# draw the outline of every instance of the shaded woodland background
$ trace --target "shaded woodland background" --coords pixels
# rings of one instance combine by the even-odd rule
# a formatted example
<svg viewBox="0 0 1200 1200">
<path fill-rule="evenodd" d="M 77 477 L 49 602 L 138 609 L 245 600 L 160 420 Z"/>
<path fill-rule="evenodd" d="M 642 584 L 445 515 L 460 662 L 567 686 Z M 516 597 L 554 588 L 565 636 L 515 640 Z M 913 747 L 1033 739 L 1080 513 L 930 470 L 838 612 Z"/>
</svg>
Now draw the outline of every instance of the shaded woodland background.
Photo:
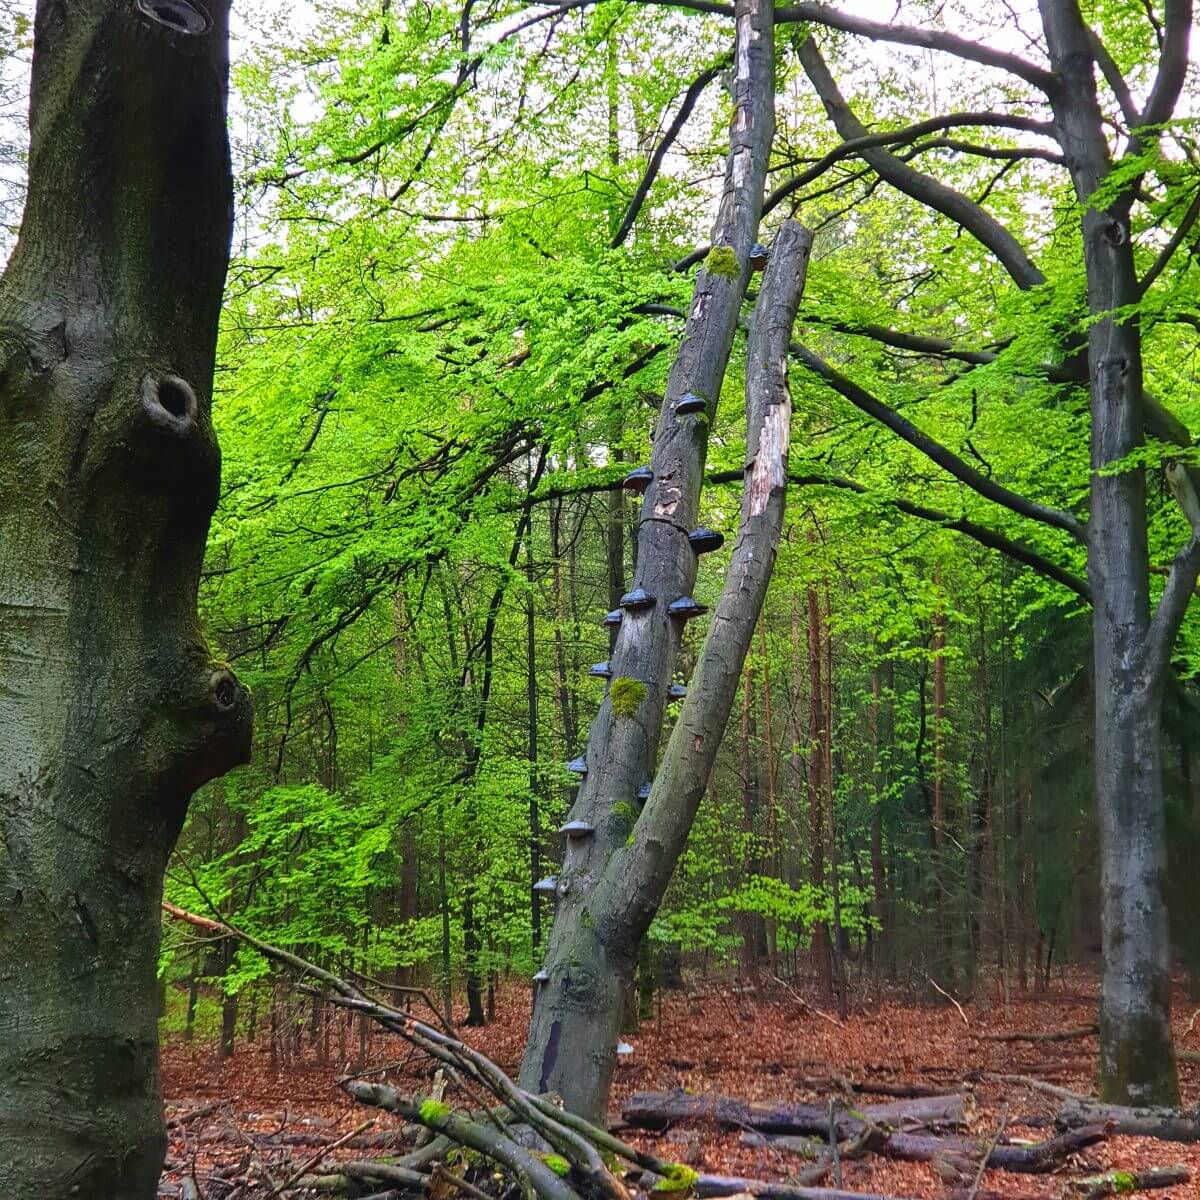
<svg viewBox="0 0 1200 1200">
<path fill-rule="evenodd" d="M 195 909 L 208 897 L 232 920 L 337 970 L 421 985 L 485 1022 L 497 982 L 534 973 L 550 910 L 531 884 L 553 871 L 576 758 L 605 682 L 587 674 L 610 647 L 601 619 L 631 578 L 636 506 L 614 484 L 643 460 L 669 360 L 673 324 L 654 306 L 686 306 L 687 280 L 670 266 L 701 242 L 726 140 L 720 78 L 728 33 L 720 20 L 620 4 L 560 16 L 512 35 L 515 19 L 482 11 L 466 36 L 452 7 L 392 10 L 329 6 L 315 30 L 253 17 L 235 78 L 242 223 L 226 306 L 216 396 L 226 482 L 205 572 L 202 613 L 211 635 L 256 697 L 255 764 L 197 797 L 167 886 L 170 898 Z M 1100 948 L 1087 609 L 1073 592 L 980 545 L 954 527 L 989 507 L 865 419 L 811 373 L 795 368 L 791 496 L 784 545 L 715 777 L 641 964 L 639 1008 L 689 974 L 805 979 L 843 1006 L 883 979 L 921 996 L 1044 988 L 1059 963 L 1093 963 Z M 895 150 L 988 202 L 1042 253 L 1057 290 L 1019 294 L 970 240 L 848 159 L 822 166 L 831 134 L 793 60 L 780 58 L 773 176 L 818 235 L 801 322 L 806 343 L 997 480 L 1071 502 L 1087 484 L 1086 404 L 1029 368 L 1053 343 L 1079 281 L 1067 234 L 1075 211 L 1037 136 L 989 129 L 987 151 L 955 138 L 902 133 Z M 849 39 L 836 47 L 862 119 L 908 127 L 932 108 L 1033 114 L 1006 78 L 896 46 L 880 55 Z M 1171 911 L 1179 966 L 1200 969 L 1194 875 L 1199 787 L 1195 619 L 1185 628 L 1164 717 L 1171 855 Z M 277 990 L 264 961 L 227 945 L 209 954 L 168 936 L 163 965 L 168 1030 L 221 1026 L 224 1045 L 263 1026 Z M 1178 260 L 1147 317 L 1148 372 L 1184 419 L 1195 412 L 1193 300 L 1191 256 Z M 1149 67 L 1148 29 L 1099 4 L 1094 12 L 1133 80 Z M 996 347 L 995 362 L 889 343 L 878 334 L 899 325 Z M 980 38 L 1019 39 L 1020 13 L 978 5 L 955 15 Z M 709 471 L 739 473 L 736 402 L 713 428 Z M 621 229 L 645 166 L 691 99 L 632 232 Z M 732 534 L 738 493 L 717 482 L 704 492 L 705 524 Z M 1032 541 L 1048 558 L 1078 571 L 1079 548 L 1044 529 Z M 1169 494 L 1155 482 L 1154 553 L 1176 535 Z M 1157 214 L 1163 235 L 1143 231 L 1145 256 L 1184 214 L 1188 184 Z M 703 561 L 696 598 L 711 603 L 720 587 L 720 555 Z M 1193 156 L 1187 120 L 1171 133 L 1183 172 Z M 701 621 L 689 627 L 680 683 L 700 646 Z M 1019 519 L 991 509 L 987 521 L 1011 531 Z"/>
</svg>

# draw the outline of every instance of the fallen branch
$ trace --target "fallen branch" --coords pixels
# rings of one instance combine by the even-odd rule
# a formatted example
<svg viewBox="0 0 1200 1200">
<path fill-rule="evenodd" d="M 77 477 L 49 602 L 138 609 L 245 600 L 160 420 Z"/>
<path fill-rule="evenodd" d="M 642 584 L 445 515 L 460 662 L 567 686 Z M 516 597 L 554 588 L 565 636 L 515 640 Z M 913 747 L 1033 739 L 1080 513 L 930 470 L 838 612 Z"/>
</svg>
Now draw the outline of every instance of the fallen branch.
<svg viewBox="0 0 1200 1200">
<path fill-rule="evenodd" d="M 1159 1189 L 1187 1184 L 1191 1179 L 1191 1171 L 1184 1164 L 1168 1167 L 1134 1171 L 1111 1170 L 1100 1175 L 1073 1182 L 1070 1186 L 1071 1193 L 1080 1195 L 1083 1200 L 1099 1200 L 1103 1197 L 1131 1194 L 1140 1191 Z"/>
<path fill-rule="evenodd" d="M 829 1136 L 831 1124 L 828 1111 L 824 1105 L 766 1102 L 750 1103 L 721 1095 L 695 1096 L 680 1092 L 636 1093 L 623 1105 L 622 1116 L 625 1122 L 636 1127 L 660 1130 L 681 1121 L 708 1121 L 727 1128 L 756 1130 L 767 1133 L 805 1133 Z M 964 1095 L 956 1094 L 894 1102 L 890 1104 L 867 1106 L 853 1114 L 845 1112 L 836 1117 L 837 1136 L 842 1139 L 856 1135 L 868 1124 L 892 1127 L 960 1127 L 966 1119 Z"/>
<path fill-rule="evenodd" d="M 1056 1122 L 1060 1128 L 1072 1129 L 1101 1122 L 1106 1124 L 1115 1132 L 1123 1135 L 1147 1137 L 1161 1140 L 1187 1143 L 1200 1142 L 1200 1116 L 1193 1110 L 1154 1107 L 1138 1108 L 1107 1104 L 1084 1098 L 1073 1097 L 1064 1104 L 1057 1115 Z"/>
<path fill-rule="evenodd" d="M 940 1097 L 947 1095 L 946 1088 L 911 1082 L 897 1082 L 862 1080 L 855 1080 L 836 1075 L 803 1077 L 797 1081 L 803 1087 L 819 1091 L 837 1089 L 855 1094 L 878 1095 L 904 1099 Z"/>
<path fill-rule="evenodd" d="M 929 982 L 936 991 L 948 1000 L 956 1009 L 965 1026 L 969 1029 L 969 1021 L 965 1012 L 961 1004 L 943 988 L 931 977 L 927 977 Z"/>
<path fill-rule="evenodd" d="M 694 1194 L 703 1199 L 710 1198 L 749 1195 L 768 1200 L 901 1200 L 903 1198 L 846 1191 L 835 1188 L 813 1187 L 768 1183 L 744 1178 L 702 1174 L 694 1182 Z"/>
<path fill-rule="evenodd" d="M 222 1107 L 221 1102 L 212 1102 L 182 1114 L 177 1115 L 169 1119 L 166 1124 L 168 1130 L 183 1128 L 216 1112 Z"/>
<path fill-rule="evenodd" d="M 990 1033 L 982 1032 L 972 1035 L 978 1039 L 1005 1043 L 1018 1042 L 1050 1043 L 1081 1039 L 1098 1035 L 1099 1029 L 1098 1025 L 1092 1024 L 1087 1026 L 1072 1029 L 1037 1032 L 1006 1032 Z"/>
<path fill-rule="evenodd" d="M 1061 1100 L 1076 1101 L 1087 1103 L 1091 1102 L 1090 1098 L 1072 1090 L 1055 1085 L 1033 1077 L 1016 1074 L 1007 1074 L 985 1073 L 983 1078 L 994 1081 L 1021 1085 Z"/>
<path fill-rule="evenodd" d="M 986 1161 L 987 1167 L 1008 1172 L 1026 1174 L 1045 1174 L 1055 1171 L 1072 1153 L 1103 1140 L 1110 1133 L 1106 1125 L 1091 1125 L 1068 1131 L 1033 1145 L 989 1144 L 976 1139 L 957 1137 L 937 1137 L 900 1132 L 887 1134 L 880 1139 L 866 1142 L 867 1149 L 882 1156 L 902 1161 L 931 1162 L 938 1158 L 947 1159 L 967 1158 L 972 1164 Z M 763 1145 L 812 1157 L 814 1144 L 800 1138 L 745 1133 L 741 1143 L 754 1146 Z"/>
</svg>

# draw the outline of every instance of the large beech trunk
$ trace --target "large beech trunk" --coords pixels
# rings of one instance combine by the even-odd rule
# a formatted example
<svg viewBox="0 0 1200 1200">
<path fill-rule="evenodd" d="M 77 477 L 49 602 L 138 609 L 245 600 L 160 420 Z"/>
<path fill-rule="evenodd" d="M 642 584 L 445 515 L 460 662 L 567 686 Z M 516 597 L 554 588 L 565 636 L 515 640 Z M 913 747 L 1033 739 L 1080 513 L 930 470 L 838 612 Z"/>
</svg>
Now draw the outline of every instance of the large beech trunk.
<svg viewBox="0 0 1200 1200">
<path fill-rule="evenodd" d="M 1056 129 L 1083 213 L 1082 237 L 1091 319 L 1087 338 L 1092 424 L 1091 510 L 1088 531 L 1088 571 L 1094 597 L 1093 650 L 1095 673 L 1095 773 L 1101 856 L 1103 971 L 1100 1007 L 1100 1079 L 1103 1098 L 1119 1102 L 1172 1104 L 1179 1100 L 1170 1021 L 1170 948 L 1164 891 L 1166 855 L 1160 736 L 1162 695 L 1172 645 L 1196 576 L 1197 543 L 1194 538 L 1176 564 L 1156 613 L 1151 611 L 1145 477 L 1141 468 L 1110 473 L 1104 469 L 1132 455 L 1145 440 L 1146 413 L 1139 327 L 1135 311 L 1140 299 L 1129 221 L 1130 196 L 1118 196 L 1101 209 L 1088 204 L 1113 167 L 1097 99 L 1091 44 L 1075 0 L 1041 0 L 1042 19 L 1058 86 L 1052 96 Z M 1195 507 L 1193 483 L 1184 476 L 1185 510 Z"/>
<path fill-rule="evenodd" d="M 155 1195 L 165 1147 L 156 1047 L 156 976 L 161 888 L 166 862 L 195 788 L 249 757 L 250 701 L 226 666 L 213 662 L 199 629 L 195 599 L 207 531 L 219 488 L 219 456 L 209 417 L 217 324 L 231 231 L 231 184 L 226 132 L 227 6 L 219 0 L 203 12 L 183 0 L 40 0 L 35 30 L 28 203 L 18 245 L 0 287 L 0 1190 L 5 1196 L 134 1200 Z"/>
<path fill-rule="evenodd" d="M 521 1071 L 521 1084 L 530 1091 L 559 1093 L 570 1110 L 593 1119 L 604 1117 L 625 996 L 636 962 L 639 942 L 653 917 L 682 848 L 726 723 L 761 602 L 781 524 L 790 402 L 784 384 L 786 349 L 808 253 L 809 235 L 791 222 L 771 256 L 753 326 L 747 381 L 748 461 L 742 523 L 730 576 L 745 587 L 722 602 L 661 770 L 640 816 L 637 810 L 639 789 L 654 776 L 657 748 L 684 622 L 668 616 L 668 604 L 691 594 L 698 566 L 687 533 L 696 525 L 708 430 L 720 392 L 751 267 L 774 124 L 774 12 L 770 0 L 737 0 L 733 117 L 724 191 L 712 241 L 715 248 L 699 272 L 680 350 L 672 368 L 654 440 L 653 481 L 645 495 L 638 533 L 634 583 L 655 598 L 652 609 L 625 613 L 611 657 L 613 684 L 591 728 L 586 748 L 587 772 L 569 818 L 592 827 L 590 835 L 566 839 L 555 917 Z M 687 393 L 703 398 L 706 412 L 680 415 L 676 408 Z"/>
</svg>

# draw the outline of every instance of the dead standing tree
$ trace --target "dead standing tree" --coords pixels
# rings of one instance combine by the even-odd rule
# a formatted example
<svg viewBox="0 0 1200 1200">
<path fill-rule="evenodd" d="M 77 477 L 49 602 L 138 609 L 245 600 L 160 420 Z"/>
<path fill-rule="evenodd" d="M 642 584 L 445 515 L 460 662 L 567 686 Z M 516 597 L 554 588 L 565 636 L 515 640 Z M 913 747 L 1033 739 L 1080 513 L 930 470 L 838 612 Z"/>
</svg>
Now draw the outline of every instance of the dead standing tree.
<svg viewBox="0 0 1200 1200">
<path fill-rule="evenodd" d="M 735 10 L 733 116 L 724 190 L 710 251 L 698 275 L 680 349 L 670 373 L 649 467 L 635 472 L 630 482 L 645 491 L 639 528 L 635 585 L 609 619 L 619 625 L 608 673 L 612 683 L 589 733 L 585 756 L 572 765 L 582 777 L 579 793 L 564 829 L 564 864 L 553 886 L 558 906 L 538 986 L 521 1075 L 526 1091 L 559 1093 L 570 1111 L 598 1120 L 605 1112 L 625 1000 L 641 941 L 662 899 L 709 778 L 772 568 L 782 522 L 790 416 L 785 367 L 787 345 L 812 241 L 807 231 L 789 221 L 777 238 L 753 320 L 747 374 L 747 461 L 740 531 L 727 582 L 689 691 L 672 682 L 684 624 L 704 610 L 691 599 L 699 555 L 720 544 L 708 531 L 695 528 L 708 439 L 751 271 L 767 256 L 756 240 L 774 126 L 774 13 L 770 0 L 738 0 Z M 655 769 L 666 704 L 687 695 L 661 766 Z"/>
<path fill-rule="evenodd" d="M 219 489 L 219 455 L 209 416 L 218 317 L 231 236 L 231 175 L 226 129 L 228 3 L 161 0 L 40 0 L 35 27 L 28 198 L 19 242 L 0 287 L 0 1012 L 0 1190 L 4 1195 L 133 1199 L 155 1195 L 165 1144 L 157 1059 L 158 910 L 166 861 L 195 788 L 249 757 L 250 703 L 231 671 L 212 660 L 198 627 L 195 598 L 208 527 Z"/>
</svg>

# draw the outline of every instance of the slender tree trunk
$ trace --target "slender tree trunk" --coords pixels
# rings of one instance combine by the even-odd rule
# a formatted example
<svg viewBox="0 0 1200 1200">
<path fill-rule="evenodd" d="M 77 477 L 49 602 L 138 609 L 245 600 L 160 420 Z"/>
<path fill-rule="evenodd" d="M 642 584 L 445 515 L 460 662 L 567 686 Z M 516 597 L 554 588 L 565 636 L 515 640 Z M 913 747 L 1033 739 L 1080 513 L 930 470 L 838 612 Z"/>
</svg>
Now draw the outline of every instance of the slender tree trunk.
<svg viewBox="0 0 1200 1200">
<path fill-rule="evenodd" d="M 219 457 L 209 414 L 215 340 L 231 230 L 231 180 L 226 131 L 227 7 L 218 0 L 205 16 L 189 4 L 172 0 L 179 22 L 159 16 L 167 7 L 95 0 L 40 0 L 35 21 L 28 197 L 19 242 L 0 287 L 0 802 L 0 1191 L 15 1197 L 151 1198 L 155 1193 L 165 1146 L 158 1071 L 155 1005 L 161 889 L 166 864 L 194 789 L 249 757 L 250 701 L 227 668 L 214 661 L 198 629 L 196 593 L 208 525 L 219 491 Z"/>
<path fill-rule="evenodd" d="M 809 704 L 808 731 L 808 793 L 810 848 L 810 883 L 819 891 L 826 887 L 826 776 L 825 732 L 826 728 L 824 684 L 822 618 L 818 592 L 811 584 L 807 590 Z M 816 921 L 813 928 L 812 952 L 819 988 L 827 996 L 833 996 L 834 986 L 831 946 L 828 924 L 824 921 Z"/>
<path fill-rule="evenodd" d="M 753 706 L 754 672 L 752 663 L 747 661 L 742 681 L 742 702 L 738 760 L 742 800 L 742 827 L 745 843 L 742 865 L 743 875 L 747 877 L 758 874 L 762 865 L 759 858 L 758 828 L 761 803 L 761 789 L 757 758 L 751 748 L 756 736 Z M 757 913 L 741 913 L 743 972 L 753 982 L 757 982 L 760 957 L 767 943 L 762 919 Z"/>
</svg>

